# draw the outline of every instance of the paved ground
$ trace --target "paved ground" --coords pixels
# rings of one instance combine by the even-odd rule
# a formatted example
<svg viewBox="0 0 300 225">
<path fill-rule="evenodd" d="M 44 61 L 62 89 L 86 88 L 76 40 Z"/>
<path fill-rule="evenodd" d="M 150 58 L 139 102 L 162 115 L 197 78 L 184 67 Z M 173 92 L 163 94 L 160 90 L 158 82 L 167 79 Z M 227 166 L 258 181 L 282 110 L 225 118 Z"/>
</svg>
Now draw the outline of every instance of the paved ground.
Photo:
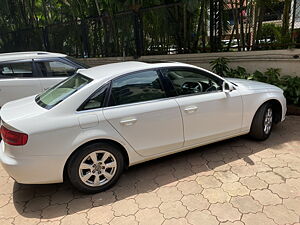
<svg viewBox="0 0 300 225">
<path fill-rule="evenodd" d="M 233 139 L 171 156 L 130 168 L 123 176 L 117 186 L 106 192 L 93 195 L 82 195 L 67 184 L 45 185 L 19 185 L 9 178 L 5 171 L 0 167 L 0 224 L 28 225 L 33 224 L 73 224 L 116 224 L 125 225 L 146 224 L 153 225 L 157 224 L 172 225 L 190 224 L 213 225 L 221 224 L 252 225 L 299 224 L 300 206 L 300 117 L 288 117 L 285 123 L 276 127 L 273 134 L 267 142 L 256 142 L 243 137 Z"/>
</svg>

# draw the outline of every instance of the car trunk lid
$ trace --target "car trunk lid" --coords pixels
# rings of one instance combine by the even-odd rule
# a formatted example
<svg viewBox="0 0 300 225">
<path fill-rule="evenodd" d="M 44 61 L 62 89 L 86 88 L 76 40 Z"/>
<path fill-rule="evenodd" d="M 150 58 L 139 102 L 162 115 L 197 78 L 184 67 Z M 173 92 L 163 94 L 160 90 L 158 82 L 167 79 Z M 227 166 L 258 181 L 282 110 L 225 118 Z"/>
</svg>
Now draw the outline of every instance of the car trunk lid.
<svg viewBox="0 0 300 225">
<path fill-rule="evenodd" d="M 1 120 L 10 126 L 11 126 L 17 129 L 20 129 L 20 126 L 16 126 L 19 125 L 22 123 L 18 123 L 21 120 L 27 119 L 41 114 L 47 111 L 47 110 L 39 106 L 35 101 L 35 96 L 32 96 L 28 97 L 13 101 L 7 103 L 1 108 L 0 113 Z"/>
</svg>

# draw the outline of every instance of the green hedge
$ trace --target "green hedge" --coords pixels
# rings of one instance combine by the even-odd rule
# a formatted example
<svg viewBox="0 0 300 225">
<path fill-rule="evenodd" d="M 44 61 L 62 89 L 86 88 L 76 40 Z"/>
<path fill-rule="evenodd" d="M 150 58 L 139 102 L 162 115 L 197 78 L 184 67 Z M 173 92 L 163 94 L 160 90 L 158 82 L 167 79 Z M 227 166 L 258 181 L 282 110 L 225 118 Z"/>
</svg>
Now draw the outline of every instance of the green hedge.
<svg viewBox="0 0 300 225">
<path fill-rule="evenodd" d="M 229 60 L 225 58 L 218 58 L 210 63 L 214 72 L 224 77 L 241 78 L 243 79 L 254 80 L 271 84 L 275 85 L 279 87 L 284 90 L 284 94 L 287 100 L 287 103 L 295 105 L 300 106 L 300 77 L 297 77 L 288 75 L 284 75 L 284 76 L 280 74 L 280 69 L 276 68 L 270 68 L 264 72 L 256 71 L 252 74 L 247 72 L 245 68 L 239 66 L 234 69 L 229 69 L 228 64 Z"/>
</svg>

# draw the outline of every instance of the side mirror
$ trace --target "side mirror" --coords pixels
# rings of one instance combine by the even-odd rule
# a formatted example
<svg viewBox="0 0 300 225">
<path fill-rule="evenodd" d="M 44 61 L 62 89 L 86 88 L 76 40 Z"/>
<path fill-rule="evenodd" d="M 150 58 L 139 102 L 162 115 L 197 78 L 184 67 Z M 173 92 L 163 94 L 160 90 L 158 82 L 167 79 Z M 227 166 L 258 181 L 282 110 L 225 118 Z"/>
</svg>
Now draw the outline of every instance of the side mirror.
<svg viewBox="0 0 300 225">
<path fill-rule="evenodd" d="M 234 88 L 232 84 L 226 81 L 224 81 L 222 85 L 222 88 L 223 92 L 228 93 L 234 90 Z"/>
</svg>

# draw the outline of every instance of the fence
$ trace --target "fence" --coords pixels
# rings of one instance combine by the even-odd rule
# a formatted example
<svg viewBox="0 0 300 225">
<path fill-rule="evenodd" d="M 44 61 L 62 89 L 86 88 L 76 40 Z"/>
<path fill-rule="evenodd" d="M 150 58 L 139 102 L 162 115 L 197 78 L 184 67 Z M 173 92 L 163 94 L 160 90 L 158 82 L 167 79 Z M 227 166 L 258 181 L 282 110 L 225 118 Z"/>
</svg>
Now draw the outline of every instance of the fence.
<svg viewBox="0 0 300 225">
<path fill-rule="evenodd" d="M 199 33 L 199 27 L 202 21 L 197 10 L 190 10 L 180 2 L 178 3 L 167 4 L 143 8 L 138 6 L 127 11 L 117 13 L 113 15 L 107 12 L 103 12 L 101 16 L 72 21 L 40 27 L 34 27 L 6 33 L 0 33 L 0 52 L 24 51 L 35 50 L 43 50 L 55 52 L 63 52 L 71 56 L 88 58 L 89 57 L 117 57 L 132 56 L 135 58 L 145 55 L 160 55 L 180 53 L 191 53 L 221 51 L 236 51 L 237 47 L 231 42 L 231 48 L 227 47 L 228 43 L 223 41 L 221 46 L 216 46 L 206 43 L 210 40 L 210 44 L 214 39 L 208 36 L 208 24 L 206 24 L 200 29 L 207 29 Z M 290 47 L 298 47 L 297 44 L 288 43 L 282 44 L 262 43 L 254 49 L 282 49 Z M 248 50 L 252 46 L 247 46 Z M 213 35 L 221 35 L 217 33 Z"/>
</svg>

